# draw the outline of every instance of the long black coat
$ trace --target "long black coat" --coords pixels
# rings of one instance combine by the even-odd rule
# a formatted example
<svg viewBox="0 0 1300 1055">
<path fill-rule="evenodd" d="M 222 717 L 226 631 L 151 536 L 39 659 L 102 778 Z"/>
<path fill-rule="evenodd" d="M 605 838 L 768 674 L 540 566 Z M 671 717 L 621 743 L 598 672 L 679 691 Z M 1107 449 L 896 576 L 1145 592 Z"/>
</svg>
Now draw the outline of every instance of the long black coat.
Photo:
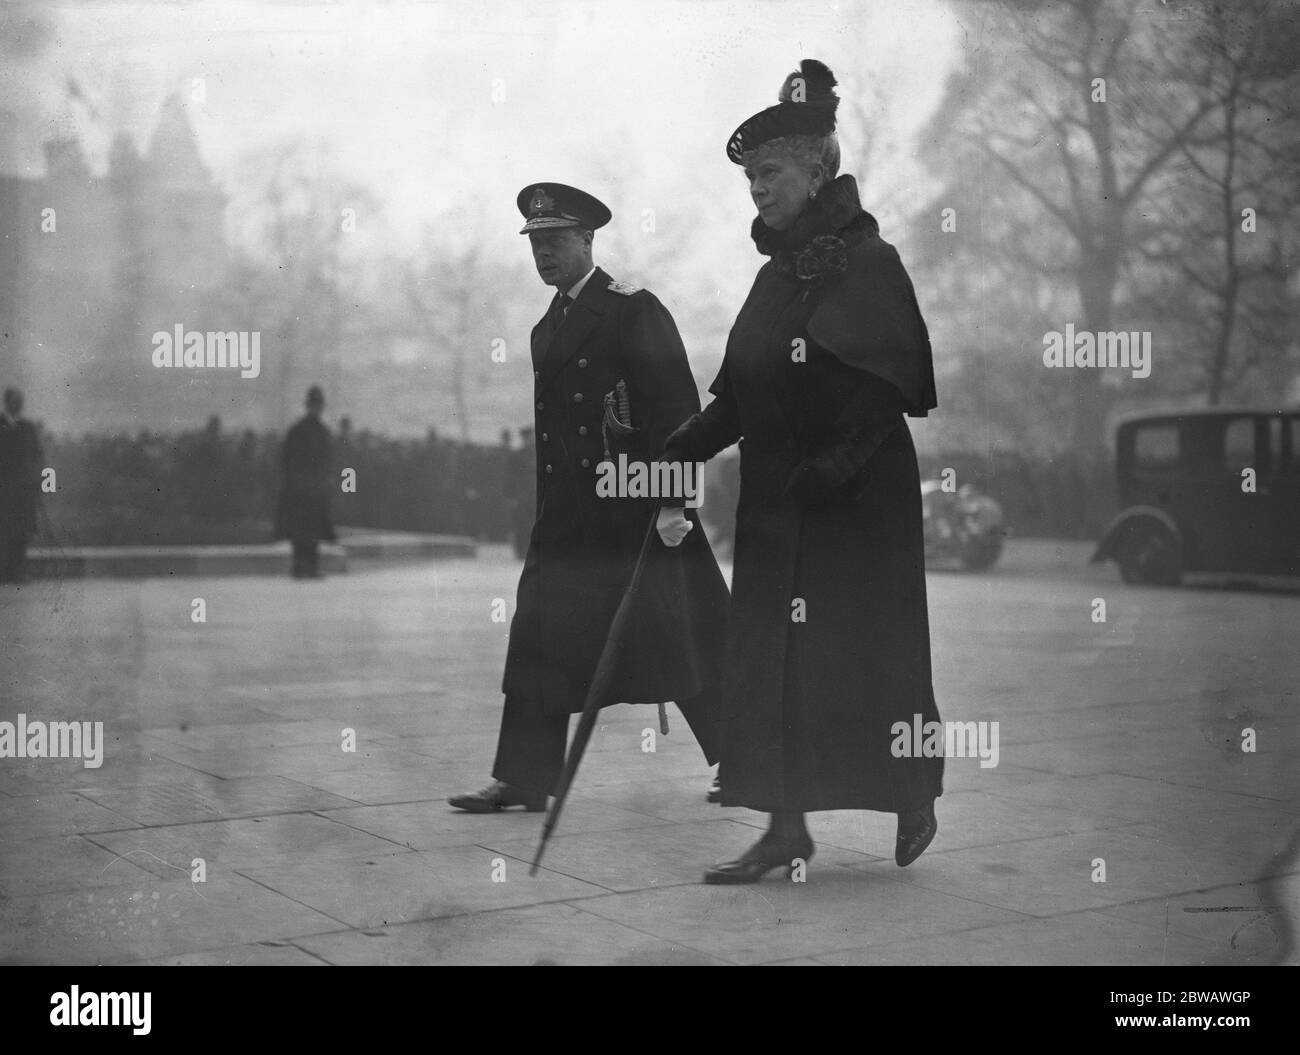
<svg viewBox="0 0 1300 1055">
<path fill-rule="evenodd" d="M 894 812 L 916 808 L 941 791 L 942 760 L 897 759 L 891 753 L 893 722 L 938 721 L 931 670 L 918 466 L 903 412 L 923 413 L 934 403 L 929 344 L 909 280 L 894 249 L 878 237 L 871 220 L 865 237 L 848 247 L 847 271 L 827 281 L 808 283 L 768 262 L 760 271 L 730 334 L 722 369 L 711 388 L 716 399 L 672 438 L 672 457 L 707 458 L 743 436 L 731 608 L 719 730 L 723 803 L 763 810 L 869 809 Z M 878 442 L 854 477 L 811 504 L 787 491 L 798 470 L 838 444 L 850 446 L 873 429 Z M 806 362 L 791 354 L 804 341 Z M 846 410 L 862 419 L 844 427 Z"/>
<path fill-rule="evenodd" d="M 659 453 L 669 433 L 699 409 L 699 396 L 680 337 L 670 314 L 653 294 L 612 280 L 597 268 L 552 336 L 545 316 L 532 331 L 537 495 L 536 514 L 518 590 L 503 680 L 503 691 L 535 700 L 548 715 L 579 711 L 650 520 L 653 499 L 600 497 L 597 493 L 597 467 L 604 457 L 603 398 L 621 379 L 627 386 L 635 435 L 611 441 L 610 455 L 646 460 Z M 694 510 L 687 511 L 695 526 L 680 547 L 669 549 L 655 535 L 610 703 L 646 703 L 685 700 L 720 681 L 728 597 L 725 583 Z"/>
<path fill-rule="evenodd" d="M 282 486 L 276 512 L 275 537 L 299 540 L 334 540 L 336 536 L 333 526 L 330 499 L 334 487 L 331 434 L 328 428 L 316 418 L 306 415 L 290 428 L 282 448 Z"/>
</svg>

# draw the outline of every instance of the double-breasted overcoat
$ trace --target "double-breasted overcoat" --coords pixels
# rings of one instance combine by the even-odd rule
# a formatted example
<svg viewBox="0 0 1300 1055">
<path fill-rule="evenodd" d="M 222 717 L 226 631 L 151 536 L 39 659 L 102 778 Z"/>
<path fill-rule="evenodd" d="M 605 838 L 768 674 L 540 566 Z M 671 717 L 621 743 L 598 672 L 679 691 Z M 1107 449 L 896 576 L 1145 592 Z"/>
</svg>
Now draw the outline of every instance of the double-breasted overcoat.
<svg viewBox="0 0 1300 1055">
<path fill-rule="evenodd" d="M 597 267 L 557 327 L 552 322 L 555 304 L 532 332 L 537 508 L 518 589 L 503 679 L 503 692 L 532 698 L 547 715 L 579 712 L 654 510 L 654 498 L 601 496 L 596 476 L 606 453 L 604 396 L 624 382 L 635 433 L 609 437 L 609 456 L 647 463 L 661 451 L 667 435 L 700 408 L 698 392 L 680 336 L 671 315 L 651 292 L 617 281 Z M 686 511 L 695 525 L 679 548 L 669 549 L 654 535 L 616 678 L 607 702 L 647 703 L 688 699 L 720 681 L 728 597 L 725 583 L 694 510 Z"/>
</svg>

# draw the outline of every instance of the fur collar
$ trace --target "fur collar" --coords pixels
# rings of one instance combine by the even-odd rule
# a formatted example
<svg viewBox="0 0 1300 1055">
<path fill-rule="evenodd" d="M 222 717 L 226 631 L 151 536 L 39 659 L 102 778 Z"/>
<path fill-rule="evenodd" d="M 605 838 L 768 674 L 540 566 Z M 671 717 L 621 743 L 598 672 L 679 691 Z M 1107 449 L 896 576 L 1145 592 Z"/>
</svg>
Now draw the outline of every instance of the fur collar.
<svg viewBox="0 0 1300 1055">
<path fill-rule="evenodd" d="M 787 231 L 776 231 L 756 216 L 751 227 L 751 235 L 759 252 L 771 258 L 775 271 L 809 282 L 843 272 L 847 267 L 847 248 L 879 233 L 878 222 L 861 207 L 856 181 L 852 175 L 840 175 L 813 199 Z"/>
</svg>

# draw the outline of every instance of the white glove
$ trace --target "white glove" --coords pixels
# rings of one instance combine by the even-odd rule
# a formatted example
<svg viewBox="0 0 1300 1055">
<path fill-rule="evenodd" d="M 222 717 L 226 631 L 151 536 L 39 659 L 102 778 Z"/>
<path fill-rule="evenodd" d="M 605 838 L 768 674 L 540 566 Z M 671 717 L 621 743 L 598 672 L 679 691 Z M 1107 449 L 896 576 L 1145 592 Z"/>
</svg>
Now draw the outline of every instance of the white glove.
<svg viewBox="0 0 1300 1055">
<path fill-rule="evenodd" d="M 661 507 L 657 519 L 656 527 L 660 537 L 664 544 L 669 547 L 677 547 L 694 526 L 686 517 L 684 509 L 672 507 Z"/>
</svg>

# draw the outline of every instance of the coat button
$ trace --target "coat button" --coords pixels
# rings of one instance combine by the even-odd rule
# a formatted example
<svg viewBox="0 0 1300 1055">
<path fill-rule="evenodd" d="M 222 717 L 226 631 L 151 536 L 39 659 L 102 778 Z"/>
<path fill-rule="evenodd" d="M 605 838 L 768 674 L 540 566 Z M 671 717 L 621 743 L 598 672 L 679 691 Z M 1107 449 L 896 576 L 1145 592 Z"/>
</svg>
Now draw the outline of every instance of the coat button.
<svg viewBox="0 0 1300 1055">
<path fill-rule="evenodd" d="M 553 473 L 553 467 L 550 463 L 546 464 L 544 469 L 545 473 L 549 474 Z"/>
<path fill-rule="evenodd" d="M 543 401 L 538 401 L 536 405 L 536 410 L 540 411 L 544 410 L 545 405 Z"/>
<path fill-rule="evenodd" d="M 588 433 L 588 428 L 585 426 L 581 426 L 577 429 L 580 436 L 586 436 Z"/>
<path fill-rule="evenodd" d="M 541 375 L 540 371 L 535 371 L 535 379 L 539 381 L 540 381 Z"/>
<path fill-rule="evenodd" d="M 548 433 L 544 432 L 541 435 L 542 442 L 549 442 L 549 437 Z"/>
<path fill-rule="evenodd" d="M 580 369 L 585 369 L 588 365 L 588 360 L 585 358 L 580 358 L 577 364 Z M 540 373 L 538 375 L 540 378 Z"/>
<path fill-rule="evenodd" d="M 574 393 L 573 400 L 575 403 L 579 403 L 583 402 L 584 398 L 583 393 Z"/>
<path fill-rule="evenodd" d="M 590 460 L 586 458 L 583 458 L 580 463 L 581 467 L 585 469 L 590 467 Z"/>
</svg>

